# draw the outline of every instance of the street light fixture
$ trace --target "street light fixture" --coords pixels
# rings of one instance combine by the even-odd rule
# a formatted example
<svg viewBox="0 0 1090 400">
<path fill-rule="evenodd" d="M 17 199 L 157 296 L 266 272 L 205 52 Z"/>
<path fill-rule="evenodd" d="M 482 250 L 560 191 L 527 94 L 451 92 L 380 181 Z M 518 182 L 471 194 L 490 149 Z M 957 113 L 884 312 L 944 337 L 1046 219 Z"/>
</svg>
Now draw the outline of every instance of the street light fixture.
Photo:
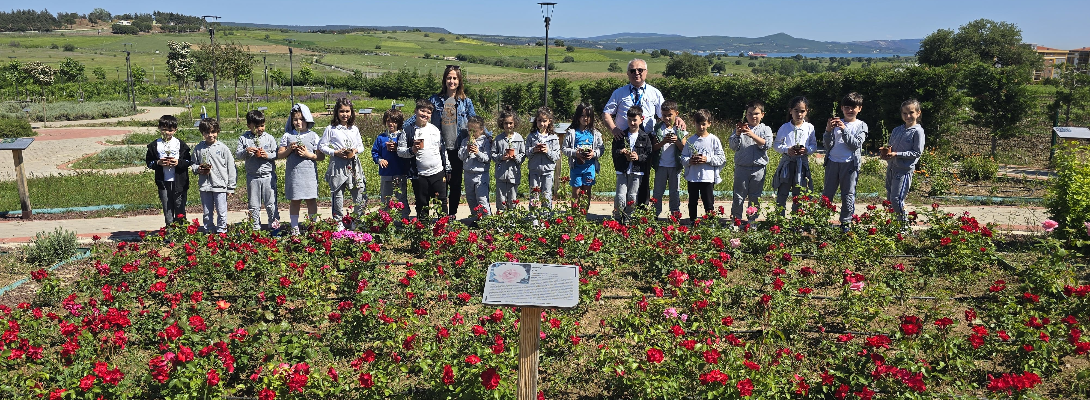
<svg viewBox="0 0 1090 400">
<path fill-rule="evenodd" d="M 218 93 L 218 80 L 216 72 L 217 67 L 216 62 L 217 55 L 215 53 L 216 51 L 214 45 L 214 28 L 212 25 L 208 25 L 208 29 L 210 38 L 210 48 L 212 52 L 213 72 L 213 78 L 214 96 L 216 111 L 216 119 L 220 120 L 220 111 Z M 208 24 L 208 18 L 213 18 L 217 20 L 222 17 L 211 15 L 205 15 L 201 17 Z"/>
<path fill-rule="evenodd" d="M 267 50 L 262 50 L 259 52 L 263 53 L 264 76 L 265 96 L 265 101 L 268 102 L 269 98 L 268 92 L 269 88 L 268 75 Z"/>
<path fill-rule="evenodd" d="M 549 40 L 549 30 L 554 6 L 558 3 L 552 2 L 541 2 L 537 4 L 540 6 L 544 20 L 545 28 L 545 61 L 544 72 L 543 101 L 543 106 L 548 106 L 548 94 L 549 90 L 548 83 L 549 57 L 548 58 Z"/>
</svg>

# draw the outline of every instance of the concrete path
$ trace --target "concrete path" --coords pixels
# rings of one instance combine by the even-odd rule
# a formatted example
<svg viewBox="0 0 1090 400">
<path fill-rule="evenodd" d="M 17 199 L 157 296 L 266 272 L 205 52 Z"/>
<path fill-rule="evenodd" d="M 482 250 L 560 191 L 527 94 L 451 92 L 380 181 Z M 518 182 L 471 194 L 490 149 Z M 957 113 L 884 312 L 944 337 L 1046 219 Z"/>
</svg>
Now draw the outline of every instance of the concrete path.
<svg viewBox="0 0 1090 400">
<path fill-rule="evenodd" d="M 104 239 L 121 240 L 131 240 L 137 237 L 139 231 L 155 231 L 164 225 L 162 214 L 129 217 L 112 217 L 88 219 L 25 221 L 17 219 L 0 220 L 0 245 L 13 245 L 30 242 L 37 232 L 50 232 L 58 227 L 76 232 L 82 241 L 89 241 L 95 234 Z M 982 223 L 997 223 L 1001 231 L 1011 231 L 1021 233 L 1043 233 L 1039 223 L 1047 218 L 1047 209 L 1038 207 L 986 206 L 950 206 L 941 208 L 950 213 L 960 214 L 966 212 L 975 217 Z M 588 217 L 601 219 L 610 216 L 613 206 L 611 202 L 593 202 L 588 213 Z M 228 213 L 228 220 L 231 224 L 241 221 L 245 218 L 244 210 L 233 210 Z M 469 217 L 469 210 L 462 206 L 458 218 L 464 219 Z M 287 224 L 288 213 L 286 208 L 280 211 L 283 223 Z M 329 208 L 320 208 L 319 213 L 327 218 L 330 214 Z M 190 214 L 188 219 L 200 218 L 200 214 Z M 860 212 L 865 211 L 865 206 L 861 205 L 856 208 Z M 726 201 L 720 201 L 716 205 L 727 205 Z M 910 210 L 918 208 L 909 205 Z M 929 208 L 929 204 L 920 207 Z"/>
<path fill-rule="evenodd" d="M 179 114 L 187 110 L 185 107 L 139 107 L 140 113 L 130 116 L 103 119 L 68 121 L 33 122 L 32 127 L 36 129 L 41 128 L 52 128 L 78 126 L 126 121 L 148 121 L 157 120 L 163 115 L 174 115 Z"/>
</svg>

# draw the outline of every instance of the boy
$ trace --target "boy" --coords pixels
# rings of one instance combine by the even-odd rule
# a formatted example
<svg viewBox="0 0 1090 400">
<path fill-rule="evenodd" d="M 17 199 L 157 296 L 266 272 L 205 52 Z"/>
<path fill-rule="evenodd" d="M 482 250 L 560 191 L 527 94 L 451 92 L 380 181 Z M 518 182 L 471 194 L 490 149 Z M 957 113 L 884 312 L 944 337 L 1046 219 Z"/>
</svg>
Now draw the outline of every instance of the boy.
<svg viewBox="0 0 1090 400">
<path fill-rule="evenodd" d="M 260 213 L 261 208 L 265 208 L 267 214 L 270 229 L 275 230 L 279 228 L 279 216 L 277 206 L 277 179 L 275 171 L 275 160 L 277 156 L 277 140 L 265 132 L 265 119 L 262 111 L 254 110 L 247 113 L 247 126 L 249 130 L 239 137 L 235 152 L 235 157 L 244 161 L 247 183 L 247 191 L 249 199 L 249 212 L 254 230 L 261 230 Z"/>
<path fill-rule="evenodd" d="M 889 138 L 889 150 L 880 157 L 888 162 L 886 178 L 887 199 L 891 204 L 897 214 L 903 230 L 908 228 L 905 212 L 905 200 L 911 187 L 911 180 L 914 173 L 916 164 L 923 152 L 925 144 L 925 133 L 923 128 L 919 123 L 922 113 L 919 102 L 915 99 L 909 99 L 902 103 L 900 110 L 904 124 L 894 129 Z"/>
<path fill-rule="evenodd" d="M 492 145 L 491 134 L 484 129 L 484 118 L 477 116 L 470 116 L 467 121 L 468 136 L 462 138 L 461 143 L 458 148 L 458 158 L 464 162 L 463 179 L 465 194 L 472 220 L 476 221 L 490 214 L 489 196 L 490 190 L 490 182 L 489 170 L 491 157 L 490 152 Z"/>
<path fill-rule="evenodd" d="M 760 101 L 752 101 L 747 104 L 745 121 L 737 127 L 735 131 L 729 138 L 728 147 L 735 152 L 734 159 L 735 165 L 733 187 L 733 202 L 731 210 L 731 216 L 736 226 L 741 223 L 743 207 L 748 197 L 750 205 L 759 211 L 760 207 L 759 200 L 764 186 L 766 167 L 769 160 L 767 152 L 773 141 L 773 134 L 770 128 L 761 122 L 764 116 L 766 105 Z M 752 223 L 756 220 L 758 213 L 748 214 L 747 225 Z"/>
<path fill-rule="evenodd" d="M 612 156 L 614 165 L 616 169 L 616 185 L 614 218 L 625 221 L 631 214 L 635 205 L 639 188 L 650 168 L 649 161 L 654 144 L 650 134 L 642 129 L 643 117 L 643 110 L 638 107 L 630 107 L 627 112 L 628 129 L 625 135 L 620 138 L 614 138 L 612 142 Z"/>
<path fill-rule="evenodd" d="M 227 195 L 235 191 L 237 183 L 235 162 L 230 149 L 217 139 L 220 129 L 217 119 L 205 118 L 200 121 L 199 128 L 204 140 L 195 147 L 192 170 L 198 177 L 200 196 L 203 209 L 203 225 L 206 233 L 227 233 Z M 214 225 L 213 216 L 217 217 Z"/>
<path fill-rule="evenodd" d="M 379 174 L 381 182 L 380 189 L 381 203 L 388 208 L 391 195 L 394 194 L 395 186 L 397 191 L 397 201 L 401 203 L 401 209 L 400 214 L 402 219 L 407 219 L 409 215 L 407 200 L 406 172 L 407 168 L 405 160 L 398 156 L 397 151 L 398 138 L 401 134 L 401 127 L 404 121 L 404 117 L 400 109 L 388 109 L 383 116 L 383 124 L 388 129 L 377 136 L 371 150 L 372 159 L 379 167 Z"/>
<path fill-rule="evenodd" d="M 421 99 L 416 102 L 415 123 L 403 130 L 397 141 L 397 152 L 400 157 L 410 159 L 409 168 L 407 173 L 412 182 L 417 216 L 421 221 L 427 219 L 430 198 L 437 197 L 442 204 L 441 213 L 447 210 L 447 196 L 446 185 L 451 169 L 447 156 L 446 145 L 438 128 L 429 122 L 435 107 L 427 99 Z"/>
<path fill-rule="evenodd" d="M 674 126 L 678 113 L 676 101 L 668 100 L 661 105 L 662 121 L 656 124 L 654 134 L 655 143 L 650 164 L 655 170 L 655 178 L 653 194 L 656 218 L 661 214 L 664 190 L 669 187 L 670 216 L 678 215 L 680 210 L 679 174 L 682 166 L 681 157 L 687 132 Z"/>
<path fill-rule="evenodd" d="M 842 231 L 848 231 L 854 212 L 854 200 L 858 174 L 862 159 L 860 150 L 868 132 L 868 124 L 856 118 L 862 108 L 863 98 L 858 92 L 851 92 L 842 98 L 840 108 L 844 115 L 842 119 L 835 116 L 828 121 L 822 141 L 826 150 L 824 186 L 822 196 L 831 200 L 839 188 L 842 201 L 840 219 Z"/>
<path fill-rule="evenodd" d="M 145 160 L 148 168 L 154 171 L 154 177 L 163 209 L 166 226 L 172 225 L 176 217 L 186 221 L 185 212 L 189 182 L 187 170 L 192 163 L 190 149 L 186 143 L 174 137 L 177 130 L 177 119 L 171 115 L 163 115 L 158 122 L 158 129 L 162 137 L 148 144 Z"/>
</svg>

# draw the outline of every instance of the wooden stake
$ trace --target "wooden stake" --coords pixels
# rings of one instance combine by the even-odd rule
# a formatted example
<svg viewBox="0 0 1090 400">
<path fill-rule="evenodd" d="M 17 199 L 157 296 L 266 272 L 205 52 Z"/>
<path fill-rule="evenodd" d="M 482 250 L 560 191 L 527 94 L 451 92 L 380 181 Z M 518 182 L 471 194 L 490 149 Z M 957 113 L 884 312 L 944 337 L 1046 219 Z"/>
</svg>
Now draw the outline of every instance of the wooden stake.
<svg viewBox="0 0 1090 400">
<path fill-rule="evenodd" d="M 20 199 L 23 219 L 30 219 L 32 216 L 32 211 L 27 183 L 25 174 L 24 163 L 22 154 L 22 150 L 13 150 L 13 160 L 15 165 L 17 185 L 17 188 Z"/>
<path fill-rule="evenodd" d="M 538 371 L 541 309 L 536 307 L 522 307 L 519 324 L 519 360 L 517 400 L 535 400 L 537 395 Z"/>
</svg>

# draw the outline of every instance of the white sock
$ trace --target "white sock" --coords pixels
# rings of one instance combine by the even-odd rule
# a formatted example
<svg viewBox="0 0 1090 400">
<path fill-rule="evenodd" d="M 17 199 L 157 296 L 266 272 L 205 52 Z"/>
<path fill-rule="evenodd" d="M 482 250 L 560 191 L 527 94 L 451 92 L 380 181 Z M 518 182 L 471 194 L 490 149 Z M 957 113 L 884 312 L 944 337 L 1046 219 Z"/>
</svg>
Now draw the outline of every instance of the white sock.
<svg viewBox="0 0 1090 400">
<path fill-rule="evenodd" d="M 299 215 L 295 214 L 291 214 L 293 215 L 290 215 L 290 220 L 291 226 L 296 229 L 299 225 Z"/>
</svg>

